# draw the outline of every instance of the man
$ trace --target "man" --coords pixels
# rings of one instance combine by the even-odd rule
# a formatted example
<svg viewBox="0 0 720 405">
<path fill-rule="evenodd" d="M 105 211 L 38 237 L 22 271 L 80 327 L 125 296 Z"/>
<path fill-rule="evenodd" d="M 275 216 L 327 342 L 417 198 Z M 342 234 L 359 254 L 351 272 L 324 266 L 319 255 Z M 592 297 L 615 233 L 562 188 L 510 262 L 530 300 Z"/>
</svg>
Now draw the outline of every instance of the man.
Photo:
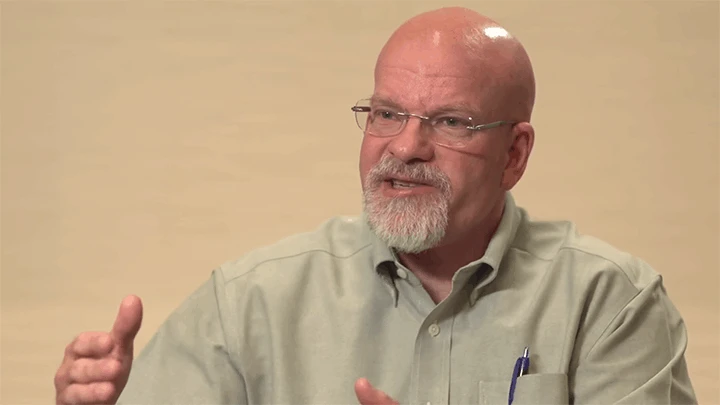
<svg viewBox="0 0 720 405">
<path fill-rule="evenodd" d="M 569 222 L 534 222 L 516 205 L 510 192 L 523 175 L 535 138 L 530 121 L 536 92 L 531 64 L 521 44 L 494 21 L 464 8 L 445 8 L 415 16 L 395 31 L 378 56 L 373 97 L 352 107 L 364 135 L 359 162 L 366 210 L 361 218 L 333 218 L 311 233 L 293 236 L 222 266 L 169 317 L 133 363 L 133 339 L 140 326 L 142 308 L 138 297 L 126 298 L 110 333 L 84 333 L 69 345 L 55 379 L 58 403 L 189 404 L 388 404 L 567 403 L 684 404 L 696 402 L 684 359 L 687 337 L 682 318 L 665 293 L 660 276 L 643 261 L 591 237 L 578 234 Z M 527 346 L 529 361 L 520 372 L 514 366 Z"/>
</svg>

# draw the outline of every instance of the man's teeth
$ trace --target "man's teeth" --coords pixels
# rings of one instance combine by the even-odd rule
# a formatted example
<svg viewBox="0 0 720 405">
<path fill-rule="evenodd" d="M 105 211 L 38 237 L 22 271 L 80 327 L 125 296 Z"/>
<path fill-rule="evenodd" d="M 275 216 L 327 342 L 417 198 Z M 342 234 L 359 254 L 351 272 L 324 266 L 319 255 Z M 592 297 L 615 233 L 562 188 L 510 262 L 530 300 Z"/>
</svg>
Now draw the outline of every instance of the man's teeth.
<svg viewBox="0 0 720 405">
<path fill-rule="evenodd" d="M 392 186 L 396 188 L 409 188 L 418 186 L 418 184 L 417 183 L 413 183 L 405 182 L 397 180 L 392 180 Z"/>
</svg>

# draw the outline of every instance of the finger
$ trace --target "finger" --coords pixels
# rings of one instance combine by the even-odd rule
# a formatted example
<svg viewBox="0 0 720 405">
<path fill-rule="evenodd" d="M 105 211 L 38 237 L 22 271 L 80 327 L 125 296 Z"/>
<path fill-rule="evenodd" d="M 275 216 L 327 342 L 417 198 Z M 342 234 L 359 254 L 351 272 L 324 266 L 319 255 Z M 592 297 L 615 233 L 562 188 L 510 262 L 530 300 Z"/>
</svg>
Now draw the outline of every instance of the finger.
<svg viewBox="0 0 720 405">
<path fill-rule="evenodd" d="M 139 297 L 132 295 L 125 298 L 121 304 L 117 316 L 110 334 L 119 346 L 120 351 L 124 354 L 129 351 L 132 351 L 133 341 L 141 326 L 143 313 L 142 303 Z"/>
<path fill-rule="evenodd" d="M 84 384 L 73 384 L 69 386 L 57 395 L 57 404 L 62 405 L 70 405 L 91 404 L 95 405 L 110 404 L 114 403 L 117 398 L 117 391 L 112 383 L 108 382 Z"/>
<path fill-rule="evenodd" d="M 71 366 L 72 362 L 71 360 L 65 360 L 58 369 L 54 377 L 54 385 L 57 393 L 61 392 L 70 384 L 69 379 L 69 370 Z"/>
<path fill-rule="evenodd" d="M 66 348 L 65 354 L 67 358 L 74 359 L 86 357 L 98 358 L 108 355 L 112 349 L 113 345 L 112 340 L 108 334 L 104 332 L 84 332 L 72 341 Z"/>
<path fill-rule="evenodd" d="M 82 358 L 73 362 L 69 369 L 67 379 L 68 383 L 73 383 L 86 384 L 96 382 L 112 381 L 121 376 L 122 370 L 122 364 L 119 360 L 112 358 L 98 359 Z"/>
<path fill-rule="evenodd" d="M 359 378 L 355 384 L 355 393 L 361 405 L 397 405 L 400 404 L 382 391 L 374 388 L 366 378 Z"/>
</svg>

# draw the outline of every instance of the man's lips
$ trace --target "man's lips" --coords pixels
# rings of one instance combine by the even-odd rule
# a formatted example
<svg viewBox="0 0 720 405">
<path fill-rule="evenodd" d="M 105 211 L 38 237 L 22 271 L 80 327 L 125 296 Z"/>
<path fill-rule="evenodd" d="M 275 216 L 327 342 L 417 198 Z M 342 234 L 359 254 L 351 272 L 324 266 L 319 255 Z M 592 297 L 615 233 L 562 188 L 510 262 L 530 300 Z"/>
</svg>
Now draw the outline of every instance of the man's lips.
<svg viewBox="0 0 720 405">
<path fill-rule="evenodd" d="M 423 180 L 415 179 L 407 177 L 397 176 L 387 177 L 382 181 L 388 182 L 392 184 L 397 183 L 413 185 L 418 186 L 433 186 L 433 184 Z"/>
</svg>

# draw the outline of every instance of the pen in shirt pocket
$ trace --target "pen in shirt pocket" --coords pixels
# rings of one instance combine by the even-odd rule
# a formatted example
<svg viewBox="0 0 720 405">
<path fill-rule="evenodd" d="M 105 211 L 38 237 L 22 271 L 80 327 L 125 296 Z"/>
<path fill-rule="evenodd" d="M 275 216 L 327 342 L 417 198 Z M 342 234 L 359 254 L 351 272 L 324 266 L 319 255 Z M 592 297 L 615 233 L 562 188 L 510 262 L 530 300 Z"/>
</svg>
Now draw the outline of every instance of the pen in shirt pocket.
<svg viewBox="0 0 720 405">
<path fill-rule="evenodd" d="M 514 396 L 517 380 L 520 376 L 527 374 L 530 364 L 529 352 L 529 348 L 525 346 L 522 356 L 517 359 L 513 370 L 513 374 L 511 380 L 508 398 L 508 405 L 512 405 L 514 398 Z"/>
</svg>

